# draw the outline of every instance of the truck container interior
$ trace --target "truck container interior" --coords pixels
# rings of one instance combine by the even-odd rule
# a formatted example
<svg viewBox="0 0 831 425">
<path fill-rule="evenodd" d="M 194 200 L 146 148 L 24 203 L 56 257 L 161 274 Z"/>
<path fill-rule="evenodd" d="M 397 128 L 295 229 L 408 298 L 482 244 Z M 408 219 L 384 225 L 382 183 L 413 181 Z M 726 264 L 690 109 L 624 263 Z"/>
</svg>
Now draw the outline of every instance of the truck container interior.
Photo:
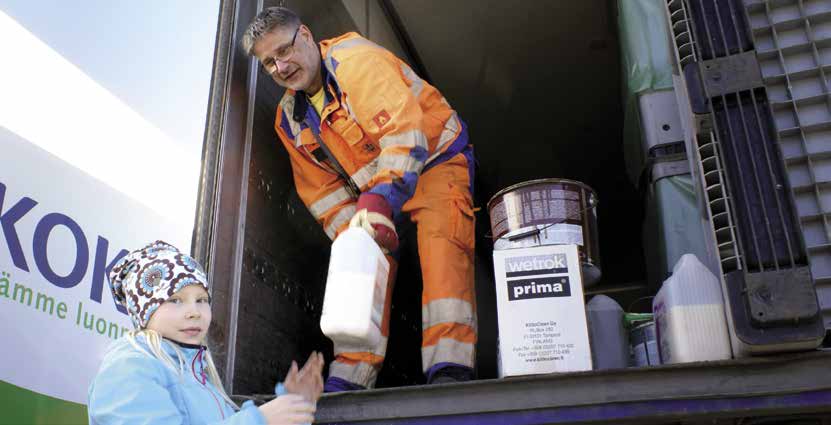
<svg viewBox="0 0 831 425">
<path fill-rule="evenodd" d="M 585 289 L 587 296 L 605 292 L 628 311 L 651 311 L 649 296 L 656 294 L 656 285 L 648 283 L 643 241 L 644 195 L 627 174 L 623 142 L 624 118 L 621 57 L 616 20 L 617 6 L 614 0 L 548 1 L 441 0 L 330 1 L 326 0 L 282 1 L 266 0 L 259 5 L 233 1 L 222 1 L 201 188 L 193 251 L 208 267 L 213 278 L 214 320 L 210 337 L 217 363 L 233 395 L 270 394 L 275 383 L 286 374 L 292 360 L 302 360 L 313 350 L 322 350 L 331 361 L 331 343 L 321 334 L 319 326 L 331 242 L 295 193 L 289 159 L 273 128 L 275 108 L 284 91 L 237 46 L 246 25 L 262 7 L 284 5 L 296 11 L 318 40 L 355 30 L 404 58 L 420 76 L 437 87 L 468 124 L 477 162 L 474 199 L 476 211 L 476 288 L 479 334 L 476 371 L 478 380 L 497 378 L 497 320 L 489 220 L 486 204 L 497 191 L 517 183 L 538 178 L 563 178 L 583 182 L 597 191 L 597 211 L 602 277 L 599 283 Z M 401 236 L 405 243 L 393 294 L 390 336 L 386 359 L 377 382 L 377 389 L 425 384 L 420 361 L 421 323 L 421 278 L 415 242 L 406 229 Z"/>
<path fill-rule="evenodd" d="M 647 291 L 641 232 L 643 217 L 642 197 L 627 176 L 623 159 L 621 77 L 614 2 L 603 0 L 572 2 L 433 1 L 333 2 L 322 1 L 282 2 L 297 11 L 319 40 L 355 30 L 404 57 L 419 74 L 439 88 L 469 126 L 477 163 L 474 186 L 476 213 L 476 285 L 479 332 L 477 351 L 477 377 L 496 378 L 496 313 L 489 219 L 486 204 L 497 191 L 516 183 L 539 178 L 565 178 L 586 183 L 597 192 L 602 280 L 588 293 L 608 292 L 626 307 Z M 245 203 L 233 214 L 218 214 L 219 227 L 236 222 L 241 225 L 241 251 L 232 254 L 217 241 L 217 255 L 242 255 L 238 292 L 229 298 L 236 317 L 232 391 L 237 394 L 266 393 L 294 359 L 300 359 L 314 349 L 332 352 L 318 325 L 331 243 L 296 195 L 287 156 L 273 129 L 275 107 L 283 92 L 259 66 L 244 79 L 255 88 L 249 93 L 229 93 L 251 110 L 240 111 L 240 119 L 250 120 L 242 140 L 229 141 L 248 168 L 240 191 L 245 191 Z M 394 291 L 388 355 L 376 385 L 380 388 L 424 383 L 420 363 L 420 272 L 414 238 L 407 235 L 408 229 L 401 236 L 406 242 Z M 245 73 L 247 59 L 232 51 L 233 73 Z M 227 167 L 216 171 L 225 179 L 242 169 L 231 170 Z M 245 22 L 236 22 L 237 41 Z M 228 334 L 214 335 L 216 341 L 226 341 Z M 218 288 L 214 298 L 222 301 L 224 293 Z M 236 14 L 255 13 L 240 6 Z M 265 8 L 279 3 L 265 1 Z"/>
</svg>

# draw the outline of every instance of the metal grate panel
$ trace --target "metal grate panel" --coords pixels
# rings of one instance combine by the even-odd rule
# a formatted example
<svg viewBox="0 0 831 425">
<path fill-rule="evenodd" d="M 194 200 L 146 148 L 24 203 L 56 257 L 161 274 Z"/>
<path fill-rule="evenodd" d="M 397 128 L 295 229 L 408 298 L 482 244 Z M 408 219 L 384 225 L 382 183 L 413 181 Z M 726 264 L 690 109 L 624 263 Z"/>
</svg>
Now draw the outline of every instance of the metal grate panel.
<svg viewBox="0 0 831 425">
<path fill-rule="evenodd" d="M 788 185 L 784 179 L 781 161 L 774 137 L 769 127 L 770 111 L 765 90 L 757 87 L 762 84 L 755 56 L 740 55 L 753 50 L 748 23 L 740 4 L 733 0 L 704 0 L 687 3 L 692 17 L 694 38 L 697 50 L 701 52 L 701 73 L 703 81 L 703 95 L 710 101 L 717 144 L 724 156 L 729 199 L 738 229 L 741 267 L 749 272 L 805 265 L 805 254 L 797 231 L 789 196 L 784 190 Z"/>
<path fill-rule="evenodd" d="M 773 113 L 774 121 L 792 190 L 826 328 L 831 327 L 831 80 L 831 0 L 750 1 L 744 0 L 762 74 Z"/>
<path fill-rule="evenodd" d="M 702 1 L 689 2 L 689 7 L 694 29 L 698 37 L 699 42 L 697 47 L 700 52 L 700 59 L 705 61 L 720 57 L 737 54 L 753 50 L 753 44 L 748 32 L 743 30 L 747 27 L 741 5 L 735 0 L 706 0 Z"/>
<path fill-rule="evenodd" d="M 695 48 L 696 44 L 693 38 L 693 33 L 691 29 L 690 13 L 684 0 L 668 0 L 667 5 L 669 15 L 670 25 L 676 49 L 679 56 L 679 61 L 682 68 L 689 64 L 698 60 L 698 54 Z"/>
<path fill-rule="evenodd" d="M 775 139 L 771 138 L 768 126 L 770 119 L 765 93 L 761 89 L 723 95 L 712 99 L 715 118 L 715 128 L 719 136 L 731 179 L 731 190 L 738 222 L 740 226 L 740 243 L 743 252 L 742 267 L 749 272 L 753 272 L 807 265 L 807 261 L 789 198 L 783 176 L 784 172 Z"/>
<path fill-rule="evenodd" d="M 722 156 L 717 139 L 713 133 L 708 131 L 701 131 L 696 139 L 698 154 L 701 161 L 702 173 L 704 180 L 704 192 L 705 203 L 709 209 L 716 240 L 718 256 L 723 270 L 727 272 L 739 269 L 740 253 L 736 238 L 736 229 L 733 216 L 729 206 L 730 202 L 727 195 L 726 180 Z M 696 37 L 691 18 L 692 14 L 692 6 L 683 0 L 668 0 L 667 5 L 671 27 L 680 66 L 684 69 L 695 66 L 700 59 Z"/>
<path fill-rule="evenodd" d="M 737 338 L 734 348 L 740 353 L 773 351 L 815 347 L 824 332 L 818 316 L 817 299 L 808 266 L 808 256 L 787 169 L 780 149 L 778 132 L 784 119 L 778 114 L 779 106 L 768 99 L 765 76 L 783 74 L 768 64 L 761 64 L 755 48 L 751 17 L 741 0 L 667 0 L 667 8 L 693 117 L 694 145 L 697 150 L 703 194 L 713 229 L 723 276 L 724 289 L 731 313 L 731 330 Z M 789 131 L 801 131 L 803 122 L 787 124 Z M 767 0 L 762 6 L 769 9 L 772 3 L 783 4 L 788 2 Z M 794 21 L 793 17 L 786 14 L 778 17 L 781 22 Z M 828 100 L 816 96 L 810 100 L 814 105 Z M 792 48 L 798 50 L 799 43 L 791 37 Z"/>
</svg>

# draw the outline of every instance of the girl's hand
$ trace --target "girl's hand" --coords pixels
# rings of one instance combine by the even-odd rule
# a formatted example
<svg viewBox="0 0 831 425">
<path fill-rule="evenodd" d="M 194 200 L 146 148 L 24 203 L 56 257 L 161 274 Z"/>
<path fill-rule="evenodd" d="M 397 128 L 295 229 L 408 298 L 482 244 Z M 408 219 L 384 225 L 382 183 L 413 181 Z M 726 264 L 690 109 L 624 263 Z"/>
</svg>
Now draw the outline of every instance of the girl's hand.
<svg viewBox="0 0 831 425">
<path fill-rule="evenodd" d="M 324 364 L 324 359 L 322 354 L 317 352 L 312 352 L 302 369 L 298 370 L 297 362 L 293 362 L 283 384 L 289 393 L 302 395 L 308 401 L 316 403 L 322 393 L 324 384 L 323 383 L 322 372 Z"/>
<path fill-rule="evenodd" d="M 296 425 L 309 424 L 314 421 L 314 413 L 316 409 L 314 404 L 304 399 L 301 395 L 287 394 L 278 397 L 258 407 L 258 408 L 265 418 L 265 422 L 270 425 Z"/>
</svg>

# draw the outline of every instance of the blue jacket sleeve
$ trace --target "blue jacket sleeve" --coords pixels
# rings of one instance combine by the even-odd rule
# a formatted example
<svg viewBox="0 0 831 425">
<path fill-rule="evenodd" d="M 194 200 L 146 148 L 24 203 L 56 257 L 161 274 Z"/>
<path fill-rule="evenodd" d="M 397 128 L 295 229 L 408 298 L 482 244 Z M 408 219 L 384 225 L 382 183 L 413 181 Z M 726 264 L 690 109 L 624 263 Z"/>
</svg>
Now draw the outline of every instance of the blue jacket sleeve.
<svg viewBox="0 0 831 425">
<path fill-rule="evenodd" d="M 164 366 L 157 360 L 141 354 L 135 354 L 104 364 L 90 387 L 88 403 L 89 424 L 124 425 L 142 424 L 175 425 L 185 424 L 189 422 L 172 397 L 168 387 Z M 237 425 L 248 424 L 265 424 L 264 417 L 251 402 L 244 404 L 242 409 L 224 420 L 215 422 L 217 424 Z"/>
<path fill-rule="evenodd" d="M 288 392 L 285 387 L 283 383 L 284 382 L 278 382 L 275 387 L 275 391 L 274 392 L 277 397 L 284 395 L 289 393 Z"/>
<path fill-rule="evenodd" d="M 222 421 L 215 422 L 216 425 L 265 425 L 266 423 L 264 417 L 253 402 L 249 400 L 243 403 L 240 410 L 228 418 Z"/>
</svg>

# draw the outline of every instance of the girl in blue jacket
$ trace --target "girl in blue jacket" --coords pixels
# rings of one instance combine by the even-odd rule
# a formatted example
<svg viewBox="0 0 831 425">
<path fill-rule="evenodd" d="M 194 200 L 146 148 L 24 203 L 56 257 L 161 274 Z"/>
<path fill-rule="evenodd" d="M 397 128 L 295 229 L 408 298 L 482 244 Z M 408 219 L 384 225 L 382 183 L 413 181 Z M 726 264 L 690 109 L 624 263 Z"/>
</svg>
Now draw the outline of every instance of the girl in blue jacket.
<svg viewBox="0 0 831 425">
<path fill-rule="evenodd" d="M 284 383 L 277 386 L 275 399 L 258 407 L 249 401 L 239 407 L 231 400 L 224 390 L 208 349 L 204 345 L 211 320 L 210 300 L 206 276 L 201 266 L 194 259 L 166 243 L 158 241 L 127 255 L 111 270 L 109 282 L 115 301 L 126 307 L 135 329 L 110 347 L 89 390 L 88 409 L 90 424 L 283 424 L 287 425 L 312 423 L 316 403 L 323 389 L 322 373 L 323 357 L 315 351 L 300 371 L 294 361 Z"/>
</svg>

